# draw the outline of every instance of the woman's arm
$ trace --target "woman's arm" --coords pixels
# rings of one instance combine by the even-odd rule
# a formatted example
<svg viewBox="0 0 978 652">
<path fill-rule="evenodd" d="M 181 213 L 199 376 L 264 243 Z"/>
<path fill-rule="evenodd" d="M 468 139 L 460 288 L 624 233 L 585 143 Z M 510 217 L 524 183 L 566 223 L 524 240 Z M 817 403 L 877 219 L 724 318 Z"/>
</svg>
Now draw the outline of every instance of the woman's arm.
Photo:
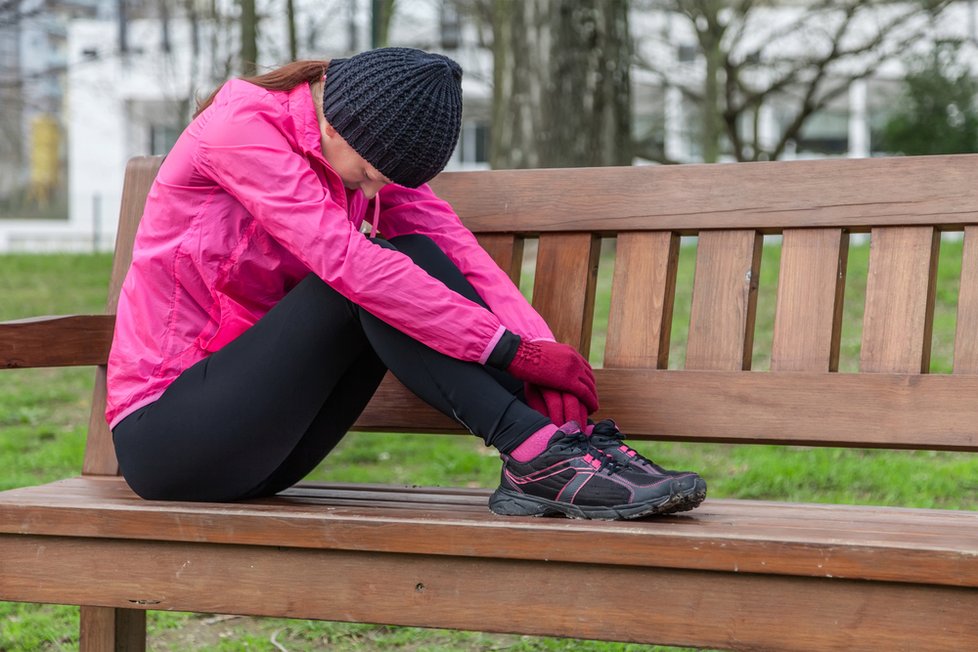
<svg viewBox="0 0 978 652">
<path fill-rule="evenodd" d="M 507 328 L 526 339 L 554 339 L 552 332 L 544 320 L 532 307 L 507 274 L 503 272 L 479 244 L 475 237 L 463 224 L 449 204 L 436 196 L 427 184 L 415 189 L 392 185 L 384 188 L 378 195 L 381 201 L 380 231 L 387 237 L 408 234 L 423 234 L 434 240 L 459 268 L 490 308 Z"/>
</svg>

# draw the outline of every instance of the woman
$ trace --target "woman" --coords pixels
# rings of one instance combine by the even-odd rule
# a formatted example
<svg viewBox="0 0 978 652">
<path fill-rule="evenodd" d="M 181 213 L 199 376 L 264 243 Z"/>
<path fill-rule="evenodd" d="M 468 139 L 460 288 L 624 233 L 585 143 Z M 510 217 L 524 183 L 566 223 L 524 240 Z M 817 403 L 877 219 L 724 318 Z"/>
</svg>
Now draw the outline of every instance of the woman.
<svg viewBox="0 0 978 652">
<path fill-rule="evenodd" d="M 298 482 L 324 458 L 354 423 L 389 368 L 414 393 L 502 452 L 504 479 L 489 503 L 494 512 L 513 515 L 556 513 L 588 518 L 627 518 L 692 508 L 704 498 L 706 485 L 693 473 L 665 472 L 626 447 L 612 421 L 580 428 L 598 405 L 592 369 L 572 347 L 554 342 L 550 330 L 447 206 L 425 184 L 444 168 L 456 144 L 461 124 L 461 68 L 449 58 L 412 49 L 385 48 L 330 62 L 300 61 L 255 78 L 229 81 L 205 101 L 160 168 L 136 238 L 132 264 L 122 290 L 109 366 L 108 418 L 123 476 L 139 496 L 160 500 L 229 501 L 272 495 Z"/>
</svg>

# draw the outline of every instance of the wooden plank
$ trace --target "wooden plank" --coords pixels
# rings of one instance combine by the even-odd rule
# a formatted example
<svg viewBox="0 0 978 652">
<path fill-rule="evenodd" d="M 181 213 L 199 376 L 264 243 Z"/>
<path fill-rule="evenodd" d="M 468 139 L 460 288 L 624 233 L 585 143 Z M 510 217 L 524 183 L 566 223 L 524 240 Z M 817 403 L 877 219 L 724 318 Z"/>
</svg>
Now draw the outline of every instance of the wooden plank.
<svg viewBox="0 0 978 652">
<path fill-rule="evenodd" d="M 564 233 L 542 236 L 539 240 L 532 301 L 535 309 L 546 320 L 557 340 L 574 346 L 586 357 L 589 353 L 600 243 L 600 239 L 589 233 Z"/>
<path fill-rule="evenodd" d="M 133 157 L 127 164 L 120 207 L 120 214 L 107 303 L 106 313 L 115 313 L 121 288 L 131 262 L 133 246 L 139 222 L 141 219 L 148 194 L 164 157 L 160 156 Z"/>
<path fill-rule="evenodd" d="M 95 371 L 92 405 L 89 416 L 88 434 L 83 465 L 83 473 L 87 475 L 104 475 L 113 476 L 119 474 L 119 467 L 112 439 L 112 434 L 105 419 L 107 380 L 107 366 L 99 365 Z"/>
<path fill-rule="evenodd" d="M 141 652 L 145 650 L 146 636 L 146 613 L 142 610 L 82 606 L 80 612 L 80 635 L 79 648 L 80 652 Z"/>
<path fill-rule="evenodd" d="M 507 273 L 517 287 L 519 286 L 523 256 L 524 244 L 523 238 L 518 238 L 511 234 L 486 234 L 477 236 L 479 243 L 489 254 L 500 268 Z"/>
<path fill-rule="evenodd" d="M 471 230 L 489 233 L 534 233 L 582 230 L 610 234 L 617 231 L 664 230 L 690 235 L 709 229 L 748 229 L 777 234 L 784 228 L 840 228 L 852 231 L 867 231 L 874 226 L 924 225 L 958 229 L 978 222 L 978 186 L 975 182 L 978 155 L 953 156 L 899 157 L 852 160 L 784 161 L 714 165 L 652 166 L 444 173 L 431 184 L 439 195 L 449 201 Z"/>
<path fill-rule="evenodd" d="M 839 229 L 791 229 L 784 232 L 783 237 L 771 361 L 771 371 L 837 371 L 838 363 L 848 244 L 848 236 Z"/>
<path fill-rule="evenodd" d="M 957 316 L 953 372 L 961 374 L 978 374 L 978 226 L 969 226 L 965 230 L 963 255 Z"/>
<path fill-rule="evenodd" d="M 716 231 L 703 233 L 699 237 L 685 365 L 687 369 L 733 370 L 750 368 L 762 239 L 755 231 Z"/>
<path fill-rule="evenodd" d="M 105 363 L 108 357 L 114 326 L 114 315 L 70 315 L 42 317 L 0 323 L 0 368 L 18 368 L 95 365 Z"/>
<path fill-rule="evenodd" d="M 933 227 L 891 227 L 872 230 L 871 249 L 859 368 L 864 372 L 877 373 L 927 373 L 929 367 L 938 256 L 940 237 Z"/>
<path fill-rule="evenodd" d="M 975 376 L 777 372 L 758 373 L 621 370 L 595 370 L 602 404 L 595 418 L 613 416 L 626 433 L 658 439 L 924 449 L 978 451 L 978 385 Z"/>
<path fill-rule="evenodd" d="M 678 262 L 679 236 L 666 232 L 621 233 L 617 238 L 615 261 L 604 363 L 605 367 L 633 368 L 638 367 L 667 368 Z"/>
<path fill-rule="evenodd" d="M 760 443 L 978 451 L 978 403 L 971 398 L 978 395 L 978 378 L 964 375 L 843 374 L 829 373 L 657 371 L 614 369 L 595 369 L 602 406 L 595 418 L 614 417 L 628 434 L 666 440 Z M 449 432 L 463 434 L 453 422 L 422 403 L 396 383 L 384 383 L 353 429 L 362 431 Z"/>
<path fill-rule="evenodd" d="M 404 487 L 366 490 L 356 485 L 298 487 L 284 496 L 245 503 L 221 504 L 140 501 L 130 492 L 101 491 L 97 484 L 125 488 L 121 480 L 84 478 L 49 485 L 48 490 L 17 490 L 0 494 L 0 532 L 107 539 L 127 539 L 438 555 L 500 558 L 651 567 L 925 583 L 978 587 L 978 519 L 974 512 L 780 503 L 759 501 L 709 500 L 689 515 L 629 522 L 585 522 L 562 519 L 499 518 L 487 510 L 488 490 L 452 495 L 452 490 Z M 50 490 L 72 491 L 71 497 Z"/>
<path fill-rule="evenodd" d="M 738 649 L 871 650 L 930 650 L 971 649 L 978 645 L 978 592 L 965 588 L 737 573 L 723 573 L 541 561 L 518 561 L 192 544 L 120 541 L 98 542 L 50 537 L 0 537 L 2 591 L 17 600 L 216 613 L 232 611 L 242 614 L 395 624 Z M 628 627 L 609 626 L 607 611 L 593 608 L 595 604 L 615 604 L 615 619 Z M 561 610 L 539 597 L 541 589 L 562 599 Z M 620 601 L 621 586 L 630 586 L 630 600 Z"/>
</svg>

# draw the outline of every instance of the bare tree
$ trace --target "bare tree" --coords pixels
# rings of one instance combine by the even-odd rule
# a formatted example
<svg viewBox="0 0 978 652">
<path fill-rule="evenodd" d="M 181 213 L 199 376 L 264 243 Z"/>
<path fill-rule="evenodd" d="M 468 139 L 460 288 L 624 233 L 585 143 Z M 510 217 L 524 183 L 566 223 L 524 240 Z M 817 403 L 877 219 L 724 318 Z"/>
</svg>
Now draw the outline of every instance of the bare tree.
<svg viewBox="0 0 978 652">
<path fill-rule="evenodd" d="M 898 3 L 887 0 L 816 0 L 806 3 L 775 3 L 762 0 L 636 0 L 639 8 L 661 12 L 693 35 L 700 59 L 699 72 L 692 75 L 676 62 L 675 43 L 664 38 L 672 48 L 654 42 L 639 56 L 639 65 L 657 75 L 664 86 L 677 88 L 701 109 L 700 133 L 703 157 L 708 163 L 717 160 L 724 135 L 734 158 L 741 160 L 779 159 L 791 142 L 796 142 L 810 117 L 847 92 L 852 82 L 872 76 L 886 62 L 900 55 L 927 31 L 931 20 L 951 3 L 946 0 L 921 0 Z M 773 142 L 762 142 L 757 124 L 762 106 L 775 102 L 789 111 L 785 126 Z"/>
<path fill-rule="evenodd" d="M 258 56 L 257 40 L 258 24 L 258 18 L 255 0 L 240 0 L 241 11 L 240 26 L 241 41 L 240 60 L 243 75 L 248 76 L 255 75 Z"/>
<path fill-rule="evenodd" d="M 390 29 L 395 11 L 395 6 L 396 0 L 372 0 L 371 5 L 371 33 L 372 47 L 387 47 L 389 43 L 389 39 Z"/>
<path fill-rule="evenodd" d="M 491 7 L 494 63 L 494 85 L 490 163 L 497 168 L 612 165 L 631 163 L 628 0 L 493 0 Z"/>
</svg>

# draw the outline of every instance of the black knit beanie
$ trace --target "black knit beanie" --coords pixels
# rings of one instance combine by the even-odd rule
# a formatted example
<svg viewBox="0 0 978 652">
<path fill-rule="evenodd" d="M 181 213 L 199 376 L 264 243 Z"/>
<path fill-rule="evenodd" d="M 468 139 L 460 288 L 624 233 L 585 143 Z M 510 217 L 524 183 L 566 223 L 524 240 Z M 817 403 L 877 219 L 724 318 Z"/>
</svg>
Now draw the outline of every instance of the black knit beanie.
<svg viewBox="0 0 978 652">
<path fill-rule="evenodd" d="M 359 154 L 393 182 L 408 187 L 417 187 L 429 181 L 445 167 L 456 145 L 460 133 L 462 108 L 461 91 L 461 67 L 448 57 L 408 48 L 382 48 L 364 52 L 347 59 L 335 59 L 330 62 L 326 74 L 323 106 L 325 118 Z"/>
</svg>

